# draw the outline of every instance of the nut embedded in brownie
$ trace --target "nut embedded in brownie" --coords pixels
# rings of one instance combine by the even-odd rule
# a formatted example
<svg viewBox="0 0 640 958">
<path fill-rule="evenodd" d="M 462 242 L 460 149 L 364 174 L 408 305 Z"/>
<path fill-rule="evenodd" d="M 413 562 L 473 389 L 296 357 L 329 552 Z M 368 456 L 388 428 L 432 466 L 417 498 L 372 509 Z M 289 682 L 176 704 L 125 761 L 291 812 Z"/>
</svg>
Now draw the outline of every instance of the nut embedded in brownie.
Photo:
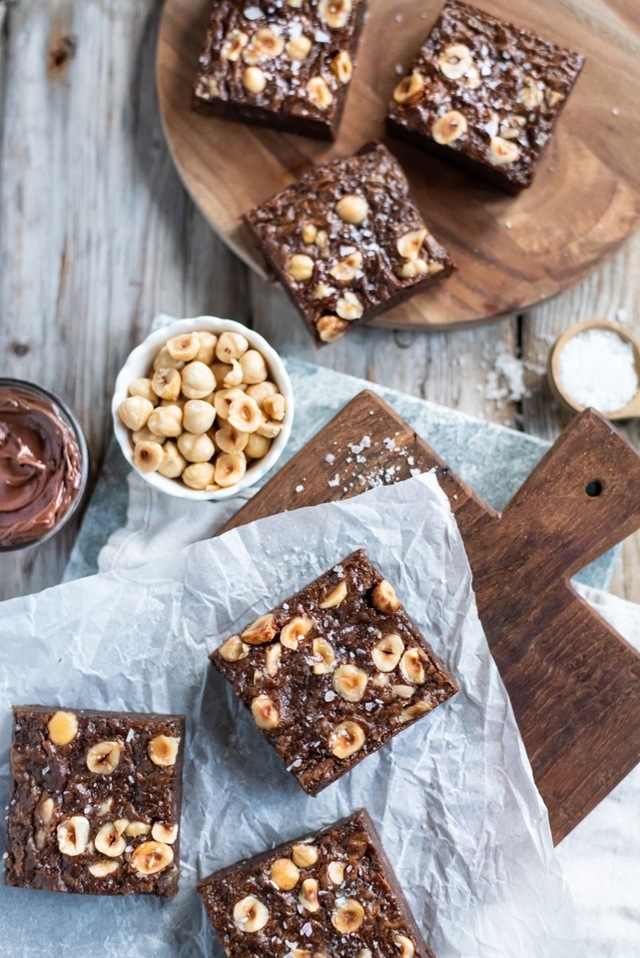
<svg viewBox="0 0 640 958">
<path fill-rule="evenodd" d="M 424 941 L 367 812 L 362 810 L 313 835 L 304 837 L 230 866 L 202 880 L 198 886 L 208 915 L 227 954 L 239 958 L 271 958 L 276 955 L 297 958 L 347 955 L 356 958 L 435 958 Z"/>
<path fill-rule="evenodd" d="M 365 0 L 258 0 L 219 0 L 214 6 L 194 88 L 193 105 L 198 110 L 234 120 L 263 125 L 309 136 L 332 140 L 337 132 L 353 72 L 365 11 Z"/>
<path fill-rule="evenodd" d="M 532 32 L 496 18 L 468 4 L 452 0 L 446 4 L 408 74 L 395 88 L 387 115 L 387 126 L 389 133 L 461 165 L 510 192 L 517 192 L 531 185 L 543 151 L 584 63 L 584 57 L 538 36 Z"/>
<path fill-rule="evenodd" d="M 457 684 L 403 609 L 392 586 L 372 565 L 363 550 L 358 550 L 273 610 L 246 627 L 242 633 L 229 638 L 209 656 L 213 664 L 231 684 L 236 695 L 250 711 L 254 721 L 307 794 L 315 795 L 394 736 L 459 691 Z"/>
<path fill-rule="evenodd" d="M 6 884 L 25 888 L 102 895 L 154 894 L 168 898 L 178 891 L 179 829 L 182 782 L 184 723 L 183 716 L 74 710 L 39 706 L 13 706 L 14 724 L 11 757 L 12 786 L 7 828 Z"/>
<path fill-rule="evenodd" d="M 310 170 L 300 180 L 243 217 L 269 263 L 319 343 L 336 340 L 358 321 L 364 321 L 453 272 L 453 265 L 447 253 L 430 232 L 409 193 L 408 183 L 398 162 L 384 146 L 370 143 L 353 156 Z"/>
</svg>

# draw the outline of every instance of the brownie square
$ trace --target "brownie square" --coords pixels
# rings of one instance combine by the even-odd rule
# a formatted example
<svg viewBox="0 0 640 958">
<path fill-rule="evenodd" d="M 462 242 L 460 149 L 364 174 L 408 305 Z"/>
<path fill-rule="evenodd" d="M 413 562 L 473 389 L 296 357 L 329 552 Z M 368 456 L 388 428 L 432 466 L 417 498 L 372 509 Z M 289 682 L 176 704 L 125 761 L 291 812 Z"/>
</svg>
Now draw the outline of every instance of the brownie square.
<svg viewBox="0 0 640 958">
<path fill-rule="evenodd" d="M 333 139 L 337 132 L 353 72 L 365 11 L 365 0 L 289 0 L 276 3 L 219 0 L 214 6 L 194 88 L 193 105 L 198 110 L 233 120 L 252 123 L 324 139 Z"/>
<path fill-rule="evenodd" d="M 584 63 L 584 57 L 505 21 L 496 18 L 468 4 L 453 0 L 446 4 L 408 74 L 395 88 L 387 116 L 388 132 L 423 149 L 459 163 L 513 194 L 531 185 L 543 151 Z"/>
<path fill-rule="evenodd" d="M 311 170 L 297 182 L 243 217 L 269 263 L 320 344 L 336 340 L 357 322 L 362 322 L 451 273 L 454 267 L 447 253 L 429 231 L 409 192 L 408 183 L 398 162 L 384 146 L 370 143 L 353 156 Z"/>
<path fill-rule="evenodd" d="M 406 613 L 389 582 L 372 565 L 363 550 L 358 550 L 286 601 L 222 644 L 210 657 L 214 666 L 230 681 L 236 695 L 250 711 L 255 722 L 303 789 L 313 796 L 383 745 L 386 741 L 459 691 L 456 683 Z"/>
<path fill-rule="evenodd" d="M 55 706 L 13 706 L 14 722 L 11 758 L 12 785 L 7 828 L 6 884 L 25 888 L 102 895 L 154 894 L 168 898 L 178 892 L 179 832 L 185 719 L 181 716 L 62 709 Z"/>
<path fill-rule="evenodd" d="M 285 955 L 294 958 L 329 956 L 351 958 L 436 958 L 421 935 L 367 812 L 362 810 L 313 835 L 290 842 L 221 870 L 202 880 L 198 886 L 208 915 L 227 954 L 236 958 L 268 958 Z"/>
</svg>

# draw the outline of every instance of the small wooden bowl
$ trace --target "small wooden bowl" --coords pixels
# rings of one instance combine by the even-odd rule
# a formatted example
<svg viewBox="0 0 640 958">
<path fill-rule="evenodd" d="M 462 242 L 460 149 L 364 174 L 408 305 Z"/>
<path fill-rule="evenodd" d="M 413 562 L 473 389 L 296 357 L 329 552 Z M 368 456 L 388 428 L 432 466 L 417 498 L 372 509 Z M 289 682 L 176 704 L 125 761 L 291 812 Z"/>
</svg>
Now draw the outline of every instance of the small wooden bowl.
<svg viewBox="0 0 640 958">
<path fill-rule="evenodd" d="M 640 384 L 640 338 L 623 325 L 605 320 L 594 319 L 578 323 L 566 330 L 556 341 L 549 354 L 547 374 L 550 387 L 556 399 L 573 411 L 580 412 L 587 407 L 576 403 L 565 390 L 562 383 L 559 366 L 560 355 L 567 342 L 576 335 L 591 329 L 599 329 L 616 333 L 622 340 L 631 344 L 634 350 L 635 366 Z M 602 409 L 598 410 L 610 420 L 619 420 L 640 417 L 640 385 L 639 389 L 630 401 L 624 407 L 611 411 Z"/>
</svg>

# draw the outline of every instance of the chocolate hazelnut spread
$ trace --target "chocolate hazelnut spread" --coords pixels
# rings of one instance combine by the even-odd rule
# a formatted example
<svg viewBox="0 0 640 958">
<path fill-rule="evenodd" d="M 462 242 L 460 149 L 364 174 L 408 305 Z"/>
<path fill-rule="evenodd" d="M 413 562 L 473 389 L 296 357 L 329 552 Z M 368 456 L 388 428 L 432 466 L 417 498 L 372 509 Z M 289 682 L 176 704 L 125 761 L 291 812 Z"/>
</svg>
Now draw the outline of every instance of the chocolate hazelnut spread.
<svg viewBox="0 0 640 958">
<path fill-rule="evenodd" d="M 71 428 L 62 418 L 52 403 L 43 397 L 19 387 L 0 386 L 0 546 L 5 548 L 38 539 L 56 527 L 77 498 L 82 484 L 82 464 L 79 444 Z"/>
</svg>

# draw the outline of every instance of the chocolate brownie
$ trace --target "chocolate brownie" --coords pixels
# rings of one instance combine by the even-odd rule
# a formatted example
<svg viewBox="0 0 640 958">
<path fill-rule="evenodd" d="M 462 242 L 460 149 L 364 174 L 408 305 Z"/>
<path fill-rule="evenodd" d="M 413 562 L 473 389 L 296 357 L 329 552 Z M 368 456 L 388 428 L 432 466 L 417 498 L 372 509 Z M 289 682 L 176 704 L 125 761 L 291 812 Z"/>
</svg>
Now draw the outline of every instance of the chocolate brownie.
<svg viewBox="0 0 640 958">
<path fill-rule="evenodd" d="M 194 88 L 193 104 L 196 109 L 230 119 L 262 125 L 310 136 L 332 140 L 337 131 L 353 72 L 356 54 L 365 14 L 365 0 L 257 0 L 219 0 L 214 6 Z"/>
<path fill-rule="evenodd" d="M 209 656 L 214 666 L 225 676 L 283 762 L 307 793 L 315 795 L 393 737 L 456 693 L 458 685 L 405 612 L 392 586 L 372 565 L 363 550 L 358 550 L 286 601 L 226 641 Z"/>
<path fill-rule="evenodd" d="M 9 809 L 5 883 L 23 888 L 105 895 L 152 893 L 167 898 L 178 891 L 179 829 L 182 782 L 184 723 L 183 716 L 105 712 L 38 706 L 13 706 L 14 724 L 11 758 L 12 787 Z"/>
<path fill-rule="evenodd" d="M 387 116 L 387 126 L 389 133 L 464 166 L 510 192 L 517 192 L 531 185 L 543 151 L 584 63 L 584 57 L 526 30 L 490 15 L 468 4 L 452 0 L 446 4 L 408 74 L 395 88 Z"/>
<path fill-rule="evenodd" d="M 311 836 L 306 836 L 223 869 L 204 879 L 197 885 L 208 915 L 227 954 L 236 958 L 271 958 L 278 956 L 301 958 L 340 956 L 347 958 L 434 958 L 434 954 L 426 944 L 412 915 L 368 814 L 362 809 L 354 814 Z"/>
<path fill-rule="evenodd" d="M 398 162 L 384 146 L 370 143 L 353 156 L 308 171 L 299 181 L 249 213 L 244 218 L 269 263 L 319 343 L 330 342 L 342 336 L 354 323 L 366 320 L 450 274 L 454 268 L 447 252 L 430 232 L 409 193 L 408 183 Z"/>
</svg>

